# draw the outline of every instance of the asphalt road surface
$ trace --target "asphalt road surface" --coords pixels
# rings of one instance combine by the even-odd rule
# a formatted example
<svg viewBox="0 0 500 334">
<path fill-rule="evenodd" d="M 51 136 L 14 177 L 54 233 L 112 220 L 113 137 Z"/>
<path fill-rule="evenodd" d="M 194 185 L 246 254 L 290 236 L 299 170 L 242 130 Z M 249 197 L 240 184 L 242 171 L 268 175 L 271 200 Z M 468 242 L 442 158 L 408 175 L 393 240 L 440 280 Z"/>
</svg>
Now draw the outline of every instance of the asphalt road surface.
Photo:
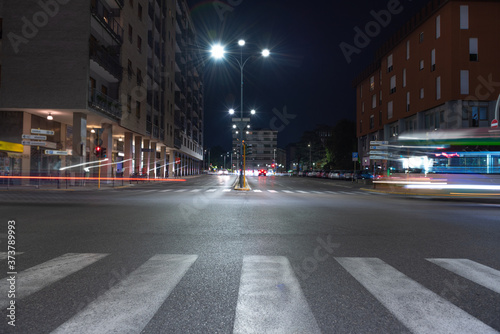
<svg viewBox="0 0 500 334">
<path fill-rule="evenodd" d="M 1 264 L 0 299 L 3 315 L 0 321 L 0 333 L 396 333 L 498 333 L 500 329 L 500 205 L 488 203 L 415 198 L 374 193 L 350 182 L 280 176 L 249 177 L 250 191 L 236 191 L 231 188 L 236 176 L 203 175 L 180 182 L 135 184 L 124 188 L 84 191 L 0 191 L 0 256 Z"/>
</svg>

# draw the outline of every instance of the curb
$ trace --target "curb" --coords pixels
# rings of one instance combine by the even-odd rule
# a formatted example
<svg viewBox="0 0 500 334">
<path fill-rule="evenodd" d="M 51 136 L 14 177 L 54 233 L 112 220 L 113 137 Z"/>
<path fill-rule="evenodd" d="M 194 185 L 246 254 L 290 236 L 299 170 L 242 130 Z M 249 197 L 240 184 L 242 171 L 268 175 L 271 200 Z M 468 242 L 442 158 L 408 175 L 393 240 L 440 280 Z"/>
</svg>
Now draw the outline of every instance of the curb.
<svg viewBox="0 0 500 334">
<path fill-rule="evenodd" d="M 241 189 L 238 185 L 239 177 L 237 177 L 234 184 L 233 185 L 233 189 L 239 191 L 251 191 L 251 188 L 248 183 L 246 176 L 244 176 L 245 180 L 246 187 L 242 188 Z"/>
</svg>

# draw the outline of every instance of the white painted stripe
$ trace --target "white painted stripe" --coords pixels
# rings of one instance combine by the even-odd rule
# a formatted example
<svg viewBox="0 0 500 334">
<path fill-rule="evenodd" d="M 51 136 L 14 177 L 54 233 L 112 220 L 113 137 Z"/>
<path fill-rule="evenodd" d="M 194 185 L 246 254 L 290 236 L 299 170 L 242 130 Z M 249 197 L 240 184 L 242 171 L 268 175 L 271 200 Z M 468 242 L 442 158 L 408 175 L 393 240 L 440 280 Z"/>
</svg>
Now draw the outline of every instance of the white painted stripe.
<svg viewBox="0 0 500 334">
<path fill-rule="evenodd" d="M 213 192 L 217 191 L 217 189 L 209 189 L 205 192 Z"/>
<path fill-rule="evenodd" d="M 191 190 L 191 192 L 199 192 L 203 190 L 201 189 L 195 189 Z"/>
<path fill-rule="evenodd" d="M 298 193 L 306 193 L 307 195 L 308 192 L 300 190 L 297 190 Z"/>
<path fill-rule="evenodd" d="M 243 264 L 233 333 L 320 333 L 317 323 L 302 292 L 298 281 L 287 258 L 280 256 L 244 256 Z"/>
<path fill-rule="evenodd" d="M 339 191 L 338 193 L 348 195 L 352 195 L 352 192 Z"/>
<path fill-rule="evenodd" d="M 175 190 L 175 192 L 184 192 L 188 190 L 186 189 L 177 189 L 179 190 Z"/>
<path fill-rule="evenodd" d="M 317 191 L 311 191 L 311 193 L 319 194 L 323 194 L 323 192 Z"/>
<path fill-rule="evenodd" d="M 80 270 L 107 256 L 109 254 L 104 254 L 82 253 L 83 254 L 68 253 L 43 263 L 20 272 L 16 276 L 16 299 L 24 298 L 54 283 L 59 280 Z M 5 279 L 0 281 L 0 291 L 5 292 L 0 294 L 0 307 L 4 307 L 8 305 L 9 301 L 7 294 L 9 282 Z"/>
<path fill-rule="evenodd" d="M 92 302 L 86 308 L 52 332 L 54 333 L 140 333 L 148 323 L 197 258 L 197 255 L 178 255 L 160 254 L 152 257 L 123 280 Z"/>
<path fill-rule="evenodd" d="M 336 192 L 330 191 L 325 191 L 326 193 L 333 194 L 338 194 Z"/>
<path fill-rule="evenodd" d="M 144 190 L 146 191 L 141 191 L 141 193 L 145 193 L 154 192 L 158 190 Z"/>
<path fill-rule="evenodd" d="M 277 193 L 277 191 L 275 190 L 268 190 L 268 192 L 273 193 Z"/>
<path fill-rule="evenodd" d="M 429 261 L 469 280 L 493 291 L 500 294 L 500 271 L 494 269 L 468 259 L 451 259 L 435 258 L 433 259 L 426 259 Z"/>
<path fill-rule="evenodd" d="M 161 192 L 169 192 L 173 190 L 174 189 L 168 189 L 160 191 Z"/>
<path fill-rule="evenodd" d="M 497 331 L 478 320 L 456 306 L 434 293 L 377 258 L 335 258 L 341 265 L 399 320 L 414 333 L 465 333 L 469 334 L 476 333 L 497 333 Z"/>
<path fill-rule="evenodd" d="M 252 190 L 255 192 L 263 192 L 260 190 Z"/>
<path fill-rule="evenodd" d="M 8 257 L 8 252 L 0 252 L 0 260 L 6 260 Z M 14 258 L 17 258 L 17 256 L 22 254 L 25 252 L 16 252 L 14 256 Z M 11 258 L 12 260 L 12 257 Z"/>
<path fill-rule="evenodd" d="M 230 189 L 223 189 L 223 192 L 229 192 L 232 190 Z"/>
<path fill-rule="evenodd" d="M 283 192 L 288 193 L 293 193 L 293 191 L 287 190 L 282 190 Z"/>
</svg>

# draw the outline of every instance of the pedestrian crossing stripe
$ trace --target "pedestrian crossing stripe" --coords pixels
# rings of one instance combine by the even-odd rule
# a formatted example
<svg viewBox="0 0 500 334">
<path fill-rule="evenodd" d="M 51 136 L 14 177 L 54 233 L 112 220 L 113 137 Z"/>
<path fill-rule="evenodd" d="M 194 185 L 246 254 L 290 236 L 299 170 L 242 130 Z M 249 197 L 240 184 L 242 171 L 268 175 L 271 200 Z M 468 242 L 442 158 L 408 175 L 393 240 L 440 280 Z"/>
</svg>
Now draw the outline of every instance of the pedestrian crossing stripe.
<svg viewBox="0 0 500 334">
<path fill-rule="evenodd" d="M 223 189 L 223 192 L 229 192 L 232 190 L 230 189 Z"/>
<path fill-rule="evenodd" d="M 188 270 L 197 259 L 197 255 L 178 255 L 160 254 L 152 257 L 123 280 L 91 303 L 83 310 L 57 328 L 51 333 L 79 333 L 84 334 L 97 333 L 137 333 L 141 332 Z"/>
<path fill-rule="evenodd" d="M 159 191 L 161 192 L 169 192 L 173 190 L 174 189 L 168 189 L 164 190 Z"/>
<path fill-rule="evenodd" d="M 337 195 L 341 194 L 346 195 L 387 195 L 383 193 L 372 193 L 360 191 L 340 191 L 336 192 L 332 191 L 316 191 L 312 190 L 308 191 L 300 190 L 279 190 L 269 189 L 265 192 L 274 193 L 299 194 L 332 194 Z M 179 193 L 184 192 L 190 192 L 194 193 L 203 191 L 203 189 L 167 189 L 163 190 L 129 190 L 128 193 L 144 193 L 159 192 L 163 193 L 168 192 L 175 192 Z M 220 189 L 213 188 L 205 190 L 205 192 L 210 193 L 216 192 L 220 190 Z M 233 189 L 229 188 L 224 188 L 221 192 L 232 192 Z M 254 189 L 253 192 L 260 193 L 264 191 L 259 189 Z"/>
<path fill-rule="evenodd" d="M 263 191 L 257 189 L 255 190 L 254 191 L 254 192 L 258 192 L 259 193 Z"/>
<path fill-rule="evenodd" d="M 53 333 L 111 333 L 140 333 L 151 320 L 198 258 L 198 255 L 175 254 L 156 254 L 101 295 L 54 330 Z M 319 327 L 288 258 L 280 256 L 244 255 L 242 261 L 241 273 L 233 329 L 233 333 L 320 333 Z M 334 257 L 345 271 L 413 333 L 499 333 L 495 329 L 477 319 L 455 305 L 378 258 Z M 68 253 L 17 273 L 16 299 L 25 298 L 79 271 L 109 255 L 96 253 Z M 500 271 L 467 259 L 429 258 L 425 260 L 494 292 L 500 293 L 498 286 Z M 0 293 L 0 308 L 8 305 L 7 293 Z M 0 291 L 8 291 L 8 281 L 4 278 L 0 283 Z"/>
<path fill-rule="evenodd" d="M 445 299 L 411 279 L 391 266 L 377 258 L 354 258 L 340 257 L 334 259 L 346 270 L 400 321 L 415 334 L 440 333 L 498 333 L 494 329 L 488 326 Z"/>
<path fill-rule="evenodd" d="M 283 192 L 288 193 L 293 193 L 293 191 L 287 190 L 282 190 Z"/>
<path fill-rule="evenodd" d="M 86 253 L 82 254 L 68 253 L 38 265 L 25 270 L 16 275 L 17 281 L 16 298 L 21 299 L 26 297 L 65 277 L 82 269 L 107 256 L 109 254 L 100 254 Z M 7 293 L 0 293 L 0 307 L 6 307 L 9 303 L 9 299 Z M 0 280 L 0 292 L 8 291 L 9 282 L 6 280 Z"/>
<path fill-rule="evenodd" d="M 277 193 L 277 191 L 275 190 L 268 190 L 268 192 L 273 193 Z"/>
<path fill-rule="evenodd" d="M 175 192 L 185 192 L 189 189 L 177 189 L 179 190 L 175 190 Z"/>
<path fill-rule="evenodd" d="M 217 189 L 208 189 L 207 192 L 213 192 L 217 191 Z"/>
<path fill-rule="evenodd" d="M 201 189 L 195 189 L 191 190 L 191 192 L 199 192 L 203 190 Z"/>
</svg>

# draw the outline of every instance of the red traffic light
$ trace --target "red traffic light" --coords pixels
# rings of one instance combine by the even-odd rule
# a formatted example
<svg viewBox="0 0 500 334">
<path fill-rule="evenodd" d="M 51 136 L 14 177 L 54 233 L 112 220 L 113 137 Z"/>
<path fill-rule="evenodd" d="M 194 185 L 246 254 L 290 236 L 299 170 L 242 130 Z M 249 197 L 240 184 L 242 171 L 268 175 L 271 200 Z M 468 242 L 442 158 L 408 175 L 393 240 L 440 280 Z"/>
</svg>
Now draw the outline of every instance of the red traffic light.
<svg viewBox="0 0 500 334">
<path fill-rule="evenodd" d="M 275 164 L 272 164 L 271 167 L 274 168 L 275 168 Z"/>
<path fill-rule="evenodd" d="M 94 152 L 96 156 L 100 156 L 102 151 L 102 148 L 100 146 L 96 146 Z"/>
</svg>

